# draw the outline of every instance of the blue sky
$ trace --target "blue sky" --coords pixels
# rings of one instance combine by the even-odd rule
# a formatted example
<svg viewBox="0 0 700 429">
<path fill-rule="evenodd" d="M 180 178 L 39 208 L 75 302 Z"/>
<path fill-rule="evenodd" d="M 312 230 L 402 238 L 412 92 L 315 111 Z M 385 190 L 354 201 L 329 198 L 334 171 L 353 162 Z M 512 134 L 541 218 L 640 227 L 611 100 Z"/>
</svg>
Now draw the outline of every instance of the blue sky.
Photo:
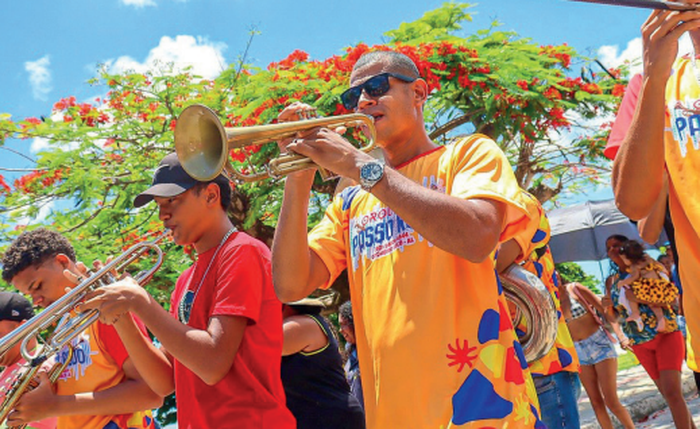
<svg viewBox="0 0 700 429">
<path fill-rule="evenodd" d="M 247 61 L 261 67 L 285 57 L 295 49 L 301 49 L 318 59 L 341 53 L 344 47 L 361 42 L 372 44 L 381 43 L 383 33 L 440 6 L 443 0 L 406 0 L 402 1 L 366 0 L 347 1 L 199 0 L 38 0 L 30 1 L 8 0 L 3 6 L 5 19 L 0 29 L 0 38 L 3 42 L 0 51 L 0 113 L 9 113 L 16 119 L 49 114 L 54 103 L 61 98 L 73 95 L 80 101 L 90 101 L 101 94 L 102 89 L 91 87 L 85 82 L 94 75 L 98 63 L 108 64 L 114 71 L 143 68 L 156 59 L 194 65 L 195 71 L 207 77 L 213 77 L 243 53 L 252 27 L 262 32 L 253 39 Z M 503 23 L 502 29 L 512 30 L 541 44 L 567 43 L 585 55 L 598 58 L 608 66 L 618 66 L 621 60 L 639 55 L 641 48 L 639 29 L 648 14 L 646 10 L 580 3 L 562 0 L 485 0 L 471 9 L 475 20 L 462 30 L 467 34 L 486 28 L 496 19 Z M 0 167 L 29 167 L 27 161 L 7 151 L 0 151 Z M 30 155 L 41 146 L 37 141 L 8 142 L 8 146 Z M 610 189 L 601 189 L 564 201 L 572 203 L 583 198 L 602 199 L 611 197 Z"/>
</svg>

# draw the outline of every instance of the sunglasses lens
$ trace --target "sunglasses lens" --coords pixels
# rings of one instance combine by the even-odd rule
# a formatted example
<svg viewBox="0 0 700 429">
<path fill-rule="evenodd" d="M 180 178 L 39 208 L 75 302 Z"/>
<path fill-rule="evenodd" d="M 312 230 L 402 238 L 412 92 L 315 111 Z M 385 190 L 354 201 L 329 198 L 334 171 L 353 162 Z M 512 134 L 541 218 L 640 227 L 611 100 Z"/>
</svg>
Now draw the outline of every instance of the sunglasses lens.
<svg viewBox="0 0 700 429">
<path fill-rule="evenodd" d="M 370 79 L 363 85 L 365 90 L 369 96 L 373 97 L 377 97 L 382 95 L 386 93 L 389 89 L 389 75 L 383 74 L 374 77 Z"/>
<path fill-rule="evenodd" d="M 354 110 L 357 105 L 362 89 L 360 85 L 359 87 L 354 87 L 347 90 L 341 94 L 341 100 L 343 105 L 345 109 L 350 110 Z"/>
<path fill-rule="evenodd" d="M 376 76 L 371 78 L 362 84 L 351 88 L 341 94 L 341 100 L 344 107 L 348 110 L 354 110 L 357 106 L 360 97 L 363 90 L 371 97 L 377 97 L 385 94 L 390 89 L 389 81 L 389 77 L 386 73 Z"/>
</svg>

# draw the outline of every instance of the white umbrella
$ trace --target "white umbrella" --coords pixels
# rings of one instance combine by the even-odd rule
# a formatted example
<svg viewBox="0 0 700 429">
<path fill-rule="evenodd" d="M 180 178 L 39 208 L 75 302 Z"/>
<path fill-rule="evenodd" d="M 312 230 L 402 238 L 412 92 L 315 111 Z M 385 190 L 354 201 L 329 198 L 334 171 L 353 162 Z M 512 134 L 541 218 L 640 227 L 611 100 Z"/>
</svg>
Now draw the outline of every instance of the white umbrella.
<svg viewBox="0 0 700 429">
<path fill-rule="evenodd" d="M 548 213 L 551 230 L 550 246 L 555 263 L 574 261 L 601 261 L 607 258 L 606 239 L 613 234 L 620 234 L 645 244 L 638 233 L 637 226 L 618 210 L 613 199 L 600 201 L 588 201 L 582 204 L 553 210 Z M 658 243 L 664 243 L 668 241 L 663 231 Z"/>
</svg>

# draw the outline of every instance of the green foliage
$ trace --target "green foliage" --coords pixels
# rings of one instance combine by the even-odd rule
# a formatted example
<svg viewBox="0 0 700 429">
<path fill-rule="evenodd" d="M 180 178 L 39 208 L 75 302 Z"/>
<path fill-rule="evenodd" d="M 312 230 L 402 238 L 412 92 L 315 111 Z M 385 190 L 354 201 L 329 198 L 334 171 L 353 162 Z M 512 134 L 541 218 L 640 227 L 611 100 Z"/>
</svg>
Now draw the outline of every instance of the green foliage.
<svg viewBox="0 0 700 429">
<path fill-rule="evenodd" d="M 595 276 L 589 275 L 585 273 L 581 266 L 573 262 L 565 262 L 563 263 L 556 264 L 556 271 L 559 273 L 564 284 L 575 282 L 583 284 L 597 294 L 603 294 L 599 287 L 599 283 Z"/>
</svg>

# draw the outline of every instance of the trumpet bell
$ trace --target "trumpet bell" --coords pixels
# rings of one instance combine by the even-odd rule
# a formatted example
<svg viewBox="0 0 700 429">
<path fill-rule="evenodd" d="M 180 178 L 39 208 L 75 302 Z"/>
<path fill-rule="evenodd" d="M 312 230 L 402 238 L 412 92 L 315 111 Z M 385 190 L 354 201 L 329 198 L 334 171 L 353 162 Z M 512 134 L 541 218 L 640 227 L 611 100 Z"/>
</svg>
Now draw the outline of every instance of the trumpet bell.
<svg viewBox="0 0 700 429">
<path fill-rule="evenodd" d="M 343 127 L 365 127 L 369 134 L 368 141 L 358 149 L 366 153 L 373 149 L 376 136 L 373 117 L 357 113 L 332 117 L 309 119 L 285 123 L 233 128 L 224 128 L 213 110 L 203 105 L 191 105 L 184 109 L 177 120 L 175 130 L 175 148 L 182 166 L 189 175 L 198 181 L 207 182 L 222 174 L 233 180 L 244 182 L 253 182 L 272 177 L 279 177 L 298 171 L 316 166 L 311 159 L 297 154 L 285 154 L 270 160 L 261 169 L 249 162 L 246 168 L 252 171 L 245 172 L 235 169 L 229 161 L 229 151 L 233 149 L 244 149 L 250 146 L 257 146 L 294 137 L 297 133 L 320 127 L 334 128 Z M 331 173 L 319 167 L 322 178 L 326 180 L 333 177 Z"/>
<path fill-rule="evenodd" d="M 552 297 L 547 288 L 537 276 L 518 265 L 513 264 L 499 275 L 507 301 L 513 310 L 511 316 L 515 327 L 525 327 L 519 338 L 527 362 L 530 363 L 538 360 L 547 354 L 554 344 L 556 339 L 558 319 L 556 306 Z"/>
</svg>

